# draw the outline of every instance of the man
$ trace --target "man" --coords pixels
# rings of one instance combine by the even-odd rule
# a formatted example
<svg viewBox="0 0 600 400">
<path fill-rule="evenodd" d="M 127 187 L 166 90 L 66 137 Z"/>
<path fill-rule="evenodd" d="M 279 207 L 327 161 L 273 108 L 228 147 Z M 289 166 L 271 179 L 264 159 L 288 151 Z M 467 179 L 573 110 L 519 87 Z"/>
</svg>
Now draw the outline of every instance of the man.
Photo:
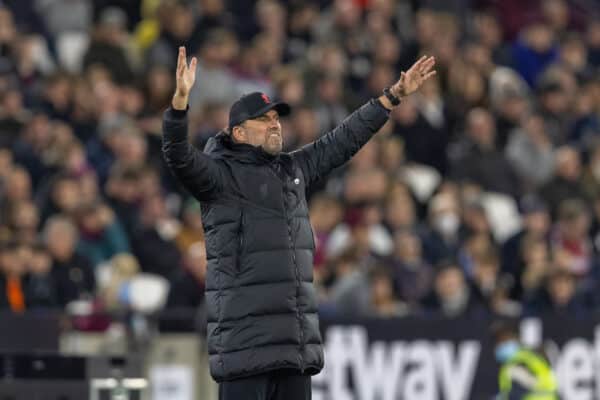
<svg viewBox="0 0 600 400">
<path fill-rule="evenodd" d="M 558 400 L 557 382 L 550 365 L 544 357 L 531 350 L 525 348 L 519 343 L 517 329 L 509 322 L 497 322 L 492 329 L 496 345 L 495 350 L 496 359 L 501 365 L 499 377 L 499 383 L 500 393 L 497 400 Z"/>
<path fill-rule="evenodd" d="M 352 114 L 339 126 L 316 141 L 290 153 L 283 153 L 280 117 L 291 112 L 288 104 L 272 102 L 265 94 L 252 93 L 242 97 L 231 106 L 229 117 L 229 127 L 209 140 L 203 154 L 188 143 L 187 122 L 188 97 L 195 80 L 196 58 L 187 65 L 185 49 L 180 47 L 176 76 L 177 85 L 171 107 L 164 115 L 163 151 L 166 161 L 174 174 L 201 203 L 206 242 L 208 265 L 206 280 L 207 329 L 210 372 L 219 385 L 219 399 L 311 399 L 310 376 L 318 373 L 323 367 L 323 354 L 317 314 L 317 297 L 312 283 L 313 235 L 308 216 L 305 192 L 310 186 L 333 169 L 348 161 L 386 122 L 390 111 L 399 99 L 417 90 L 423 82 L 435 74 L 433 57 L 421 57 L 383 96 L 370 101 Z"/>
</svg>

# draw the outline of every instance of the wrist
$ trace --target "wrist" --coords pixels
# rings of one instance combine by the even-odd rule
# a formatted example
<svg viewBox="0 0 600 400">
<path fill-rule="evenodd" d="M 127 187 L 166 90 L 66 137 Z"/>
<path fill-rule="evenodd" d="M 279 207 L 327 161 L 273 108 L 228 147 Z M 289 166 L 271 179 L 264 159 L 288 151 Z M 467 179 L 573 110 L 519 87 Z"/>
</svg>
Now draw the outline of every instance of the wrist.
<svg viewBox="0 0 600 400">
<path fill-rule="evenodd" d="M 377 99 L 381 105 L 389 111 L 391 111 L 394 107 L 390 101 L 385 95 L 381 95 L 381 96 L 377 98 Z"/>
<path fill-rule="evenodd" d="M 400 104 L 401 100 L 401 96 L 398 95 L 394 89 L 394 87 L 385 87 L 383 91 L 383 97 L 385 97 L 389 102 L 392 106 L 396 106 Z"/>
<path fill-rule="evenodd" d="M 172 99 L 172 107 L 177 110 L 182 110 L 182 111 L 187 109 L 188 103 L 189 95 L 184 95 L 179 93 L 175 93 Z"/>
</svg>

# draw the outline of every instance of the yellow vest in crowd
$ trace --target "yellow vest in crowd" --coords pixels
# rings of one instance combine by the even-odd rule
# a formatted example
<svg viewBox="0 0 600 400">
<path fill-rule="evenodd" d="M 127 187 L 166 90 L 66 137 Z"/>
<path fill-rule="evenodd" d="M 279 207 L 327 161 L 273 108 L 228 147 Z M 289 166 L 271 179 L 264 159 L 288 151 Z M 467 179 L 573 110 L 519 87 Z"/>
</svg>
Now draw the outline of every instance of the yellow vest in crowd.
<svg viewBox="0 0 600 400">
<path fill-rule="evenodd" d="M 525 367 L 535 377 L 536 381 L 533 388 L 522 400 L 559 400 L 556 379 L 549 363 L 541 356 L 529 350 L 521 349 L 501 367 L 499 378 L 500 396 L 500 400 L 508 399 L 512 386 L 512 369 L 518 365 Z"/>
</svg>

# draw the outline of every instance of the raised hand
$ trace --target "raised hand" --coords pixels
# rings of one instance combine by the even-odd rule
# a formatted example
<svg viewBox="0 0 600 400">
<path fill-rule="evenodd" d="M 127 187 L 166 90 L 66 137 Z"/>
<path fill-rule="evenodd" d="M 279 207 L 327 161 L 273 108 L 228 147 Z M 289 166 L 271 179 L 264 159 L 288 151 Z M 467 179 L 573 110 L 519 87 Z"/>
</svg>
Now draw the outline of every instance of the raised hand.
<svg viewBox="0 0 600 400">
<path fill-rule="evenodd" d="M 409 70 L 401 73 L 401 77 L 397 83 L 393 85 L 391 89 L 392 93 L 400 97 L 406 96 L 418 90 L 425 81 L 435 75 L 436 71 L 431 69 L 435 66 L 435 60 L 433 56 L 429 57 L 423 56 L 411 66 Z"/>
<path fill-rule="evenodd" d="M 195 81 L 197 60 L 195 56 L 192 58 L 189 67 L 187 64 L 185 47 L 181 46 L 179 49 L 176 73 L 176 89 L 173 97 L 172 104 L 175 109 L 182 110 L 187 108 L 188 99 L 190 91 L 193 86 Z"/>
</svg>

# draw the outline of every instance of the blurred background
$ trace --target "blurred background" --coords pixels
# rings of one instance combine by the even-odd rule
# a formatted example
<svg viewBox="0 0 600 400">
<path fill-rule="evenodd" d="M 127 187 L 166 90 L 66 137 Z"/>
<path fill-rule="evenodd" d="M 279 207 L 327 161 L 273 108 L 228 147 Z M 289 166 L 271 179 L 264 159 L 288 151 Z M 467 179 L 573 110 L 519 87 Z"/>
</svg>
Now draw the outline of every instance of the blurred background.
<svg viewBox="0 0 600 400">
<path fill-rule="evenodd" d="M 205 363 L 203 292 L 206 263 L 200 205 L 175 182 L 161 157 L 161 118 L 172 97 L 177 49 L 182 44 L 199 59 L 196 83 L 191 96 L 189 139 L 199 148 L 227 123 L 229 105 L 244 92 L 259 91 L 292 104 L 293 114 L 282 122 L 286 150 L 294 150 L 333 128 L 361 104 L 378 95 L 421 55 L 435 55 L 437 76 L 393 111 L 389 121 L 351 162 L 311 189 L 309 206 L 316 244 L 314 277 L 320 300 L 327 364 L 351 369 L 368 360 L 335 359 L 328 330 L 351 325 L 377 343 L 450 341 L 459 349 L 463 339 L 480 349 L 460 394 L 452 396 L 432 378 L 410 395 L 398 388 L 397 399 L 488 399 L 495 391 L 497 368 L 488 345 L 487 322 L 498 316 L 522 320 L 526 339 L 553 348 L 556 370 L 585 367 L 574 382 L 568 373 L 558 375 L 565 398 L 598 398 L 597 367 L 595 334 L 600 294 L 600 4 L 595 0 L 27 0 L 0 0 L 0 394 L 2 399 L 140 398 L 189 400 L 217 398 Z M 325 372 L 315 379 L 315 399 L 362 399 L 358 375 L 348 380 Z M 565 343 L 578 338 L 588 344 L 576 356 L 565 357 Z M 466 362 L 459 352 L 451 359 Z M 25 390 L 38 390 L 35 398 Z"/>
</svg>

